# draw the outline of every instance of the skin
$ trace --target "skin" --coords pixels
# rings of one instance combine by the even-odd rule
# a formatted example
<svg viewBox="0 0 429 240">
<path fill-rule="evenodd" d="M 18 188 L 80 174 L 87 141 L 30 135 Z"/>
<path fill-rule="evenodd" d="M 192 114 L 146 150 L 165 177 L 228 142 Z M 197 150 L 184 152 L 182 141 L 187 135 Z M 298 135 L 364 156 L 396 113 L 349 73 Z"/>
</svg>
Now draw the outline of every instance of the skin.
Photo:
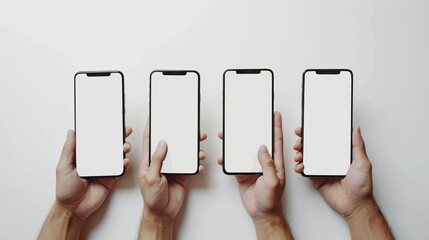
<svg viewBox="0 0 429 240">
<path fill-rule="evenodd" d="M 372 165 L 366 154 L 365 145 L 361 132 L 360 127 L 354 127 L 352 134 L 352 162 L 345 178 L 309 178 L 312 182 L 329 206 L 343 216 L 347 222 L 351 235 L 352 239 L 393 239 L 393 236 L 384 217 L 383 216 L 373 196 L 372 171 Z M 296 163 L 295 172 L 302 173 L 304 169 L 301 138 L 292 146 L 296 153 L 294 160 Z M 301 128 L 295 128 L 295 134 L 300 138 L 302 134 Z"/>
<path fill-rule="evenodd" d="M 56 199 L 43 225 L 40 233 L 38 239 L 79 239 L 80 231 L 85 220 L 101 206 L 116 182 L 116 178 L 109 177 L 88 179 L 83 179 L 78 176 L 75 163 L 75 134 L 73 130 L 68 130 L 66 139 L 56 170 Z M 122 150 L 128 154 L 131 150 L 131 144 L 125 143 Z M 124 158 L 124 165 L 126 169 L 130 167 L 130 159 Z M 126 127 L 126 137 L 130 136 L 132 132 L 132 128 Z"/>
<path fill-rule="evenodd" d="M 262 168 L 262 175 L 239 175 L 235 177 L 237 181 L 242 202 L 247 212 L 253 221 L 258 239 L 291 239 L 293 238 L 283 213 L 282 206 L 282 198 L 285 186 L 285 171 L 283 151 L 283 141 L 282 118 L 280 112 L 274 112 L 274 150 L 273 154 L 274 158 L 271 157 L 266 146 L 261 146 L 258 151 L 258 158 Z M 223 137 L 223 133 L 219 132 L 218 136 L 222 141 Z M 224 159 L 218 159 L 218 164 L 222 165 Z"/>
<path fill-rule="evenodd" d="M 151 163 L 149 167 L 149 133 L 148 124 L 146 124 L 143 139 L 143 157 L 140 168 L 140 187 L 144 203 L 144 208 L 139 235 L 139 239 L 162 239 L 164 240 L 173 238 L 173 223 L 182 205 L 190 179 L 188 175 L 164 175 L 160 173 L 164 159 L 168 153 L 168 144 L 164 141 L 160 141 L 157 148 L 153 154 Z M 199 160 L 205 160 L 205 152 L 199 151 Z M 204 133 L 200 135 L 200 141 L 207 140 L 207 135 Z M 204 166 L 200 165 L 199 169 L 200 173 L 204 170 Z"/>
</svg>

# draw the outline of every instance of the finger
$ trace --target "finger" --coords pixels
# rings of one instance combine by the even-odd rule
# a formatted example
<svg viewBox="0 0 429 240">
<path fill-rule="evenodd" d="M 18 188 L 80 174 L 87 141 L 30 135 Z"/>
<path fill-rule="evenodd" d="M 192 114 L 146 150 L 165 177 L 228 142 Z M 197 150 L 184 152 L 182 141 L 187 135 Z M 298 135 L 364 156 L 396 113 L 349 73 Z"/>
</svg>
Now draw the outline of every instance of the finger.
<svg viewBox="0 0 429 240">
<path fill-rule="evenodd" d="M 68 130 L 66 140 L 63 146 L 61 155 L 58 163 L 57 168 L 65 171 L 69 170 L 69 171 L 74 169 L 75 167 L 75 161 L 74 156 L 75 158 L 75 134 L 73 130 Z"/>
<path fill-rule="evenodd" d="M 299 164 L 296 164 L 294 169 L 296 173 L 302 173 L 304 169 L 304 165 L 301 163 L 297 163 Z"/>
<path fill-rule="evenodd" d="M 353 128 L 352 137 L 352 155 L 353 161 L 357 164 L 370 164 L 370 162 L 368 158 L 366 153 L 365 144 L 361 134 L 361 130 L 359 126 Z"/>
<path fill-rule="evenodd" d="M 199 168 L 199 173 L 203 172 L 205 169 L 206 168 L 202 165 L 200 165 Z"/>
<path fill-rule="evenodd" d="M 208 135 L 205 133 L 201 133 L 200 136 L 200 141 L 203 141 L 207 139 Z"/>
<path fill-rule="evenodd" d="M 167 144 L 165 141 L 161 140 L 158 144 L 157 148 L 154 153 L 152 157 L 151 162 L 149 169 L 148 176 L 149 177 L 153 179 L 154 179 L 161 174 L 160 173 L 164 159 L 165 159 L 168 149 Z"/>
<path fill-rule="evenodd" d="M 125 168 L 125 170 L 126 170 L 130 169 L 131 165 L 131 161 L 127 158 L 125 158 L 123 163 Z"/>
<path fill-rule="evenodd" d="M 236 180 L 239 184 L 245 182 L 251 183 L 255 183 L 260 176 L 261 175 L 236 175 Z"/>
<path fill-rule="evenodd" d="M 104 199 L 108 193 L 112 188 L 114 185 L 117 179 L 118 178 L 114 178 L 108 177 L 106 178 L 97 178 L 89 180 L 90 181 L 95 182 L 104 186 L 108 191 L 99 190 L 93 190 L 95 191 L 90 193 L 92 193 L 94 198 L 97 199 Z M 98 187 L 97 189 L 99 189 Z"/>
<path fill-rule="evenodd" d="M 295 133 L 298 137 L 302 137 L 302 128 L 301 127 L 297 127 L 296 129 L 295 127 Z"/>
<path fill-rule="evenodd" d="M 131 135 L 133 131 L 131 127 L 126 127 L 126 132 L 125 130 L 126 136 L 126 138 L 130 136 Z"/>
<path fill-rule="evenodd" d="M 127 143 L 124 143 L 123 147 L 123 151 L 126 153 L 130 153 L 132 148 L 130 143 L 129 142 L 125 142 Z"/>
<path fill-rule="evenodd" d="M 322 194 L 322 195 L 326 193 L 325 192 L 329 191 L 328 188 L 319 188 L 321 185 L 327 182 L 332 182 L 340 179 L 334 178 L 328 178 L 330 179 L 324 178 L 319 178 L 315 177 L 317 178 L 310 178 L 312 183 L 315 188 L 319 190 Z"/>
<path fill-rule="evenodd" d="M 303 156 L 301 152 L 297 152 L 294 157 L 294 161 L 299 163 L 300 162 L 302 161 L 303 157 Z"/>
<path fill-rule="evenodd" d="M 217 161 L 218 165 L 222 165 L 223 164 L 223 160 L 224 159 L 221 158 L 217 159 Z"/>
<path fill-rule="evenodd" d="M 277 181 L 277 175 L 276 175 L 274 162 L 271 157 L 266 146 L 264 145 L 263 145 L 259 148 L 258 153 L 258 158 L 259 162 L 262 167 L 263 177 L 264 175 L 264 181 L 267 181 L 268 184 L 276 183 Z"/>
<path fill-rule="evenodd" d="M 146 123 L 143 136 L 143 151 L 142 162 L 141 166 L 144 167 L 148 167 L 149 165 L 149 122 L 147 119 Z"/>
<path fill-rule="evenodd" d="M 199 160 L 205 160 L 206 156 L 204 152 L 202 151 L 200 151 L 199 154 Z"/>
<path fill-rule="evenodd" d="M 276 111 L 274 114 L 274 151 L 273 155 L 274 157 L 275 169 L 278 177 L 283 181 L 285 178 L 284 156 L 283 153 L 283 138 L 282 121 L 282 117 L 280 112 Z"/>
<path fill-rule="evenodd" d="M 223 138 L 223 131 L 219 131 L 218 134 L 218 138 L 222 140 Z"/>
<path fill-rule="evenodd" d="M 302 146 L 301 139 L 297 139 L 296 143 L 293 145 L 293 149 L 296 151 L 301 151 Z"/>
</svg>

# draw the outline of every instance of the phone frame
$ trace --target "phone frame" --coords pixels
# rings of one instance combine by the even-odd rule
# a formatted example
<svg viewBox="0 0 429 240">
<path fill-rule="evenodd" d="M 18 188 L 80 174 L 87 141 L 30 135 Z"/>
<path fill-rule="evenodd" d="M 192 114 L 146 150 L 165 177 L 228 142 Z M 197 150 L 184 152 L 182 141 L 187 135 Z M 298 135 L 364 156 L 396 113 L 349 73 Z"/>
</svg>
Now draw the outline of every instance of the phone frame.
<svg viewBox="0 0 429 240">
<path fill-rule="evenodd" d="M 123 134 L 122 141 L 124 145 L 125 143 L 126 134 L 125 117 L 126 110 L 125 107 L 125 92 L 124 79 L 124 75 L 121 71 L 117 70 L 103 70 L 101 71 L 81 71 L 77 72 L 74 76 L 74 125 L 75 137 L 78 134 L 76 124 L 76 77 L 83 74 L 87 76 L 88 77 L 104 77 L 109 76 L 113 73 L 117 73 L 120 74 L 121 78 L 122 86 L 122 124 Z M 81 176 L 79 175 L 80 178 L 88 179 L 92 178 L 113 177 L 120 177 L 124 175 L 125 173 L 125 166 L 123 166 L 123 170 L 121 174 L 117 175 L 111 175 L 89 176 Z M 76 168 L 77 170 L 78 161 L 76 158 L 77 145 L 77 141 L 76 143 L 75 152 L 75 160 Z M 125 159 L 126 155 L 125 151 L 124 153 L 123 151 L 123 159 Z"/>
<path fill-rule="evenodd" d="M 151 127 L 151 115 L 152 117 L 151 111 L 152 107 L 151 103 L 152 85 L 152 75 L 155 73 L 161 73 L 164 75 L 185 75 L 188 73 L 194 73 L 197 75 L 198 79 L 198 97 L 197 102 L 198 100 L 197 119 L 197 160 L 196 158 L 197 163 L 197 167 L 195 172 L 191 173 L 161 173 L 164 175 L 194 175 L 198 174 L 199 170 L 200 162 L 199 156 L 200 148 L 200 112 L 201 98 L 200 85 L 201 78 L 199 72 L 195 70 L 169 70 L 157 69 L 159 70 L 154 70 L 150 73 L 149 86 L 149 157 L 148 155 L 149 161 L 149 165 L 150 167 L 152 155 L 151 154 L 151 140 L 152 142 L 151 135 L 152 130 Z"/>
<path fill-rule="evenodd" d="M 316 72 L 316 74 L 320 74 L 333 75 L 339 74 L 343 71 L 349 72 L 351 77 L 350 79 L 351 83 L 351 97 L 350 101 L 351 105 L 351 115 L 350 138 L 350 166 L 352 162 L 352 145 L 353 123 L 353 72 L 349 69 L 342 68 L 340 69 L 308 69 L 303 72 L 302 78 L 301 95 L 302 95 L 301 99 L 301 140 L 302 146 L 300 151 L 303 157 L 302 162 L 304 165 L 304 155 L 303 151 L 304 147 L 304 129 L 305 131 L 304 122 L 304 114 L 305 100 L 304 96 L 305 92 L 305 74 L 308 72 Z M 347 175 L 306 175 L 303 170 L 301 173 L 302 176 L 312 178 L 314 177 L 331 178 L 345 177 Z M 304 167 L 305 169 L 305 164 Z"/>
<path fill-rule="evenodd" d="M 262 174 L 262 170 L 257 172 L 230 172 L 226 170 L 225 165 L 226 161 L 225 154 L 225 135 L 226 137 L 225 128 L 225 89 L 226 73 L 230 71 L 236 72 L 238 74 L 259 74 L 263 71 L 269 71 L 271 74 L 271 82 L 272 86 L 271 95 L 271 155 L 275 154 L 274 153 L 274 73 L 271 69 L 265 68 L 251 68 L 247 69 L 228 69 L 224 71 L 223 76 L 223 87 L 222 91 L 223 103 L 223 116 L 222 121 L 223 119 L 222 131 L 223 135 L 222 144 L 222 159 L 223 157 L 222 168 L 224 174 L 229 175 L 258 175 Z"/>
</svg>

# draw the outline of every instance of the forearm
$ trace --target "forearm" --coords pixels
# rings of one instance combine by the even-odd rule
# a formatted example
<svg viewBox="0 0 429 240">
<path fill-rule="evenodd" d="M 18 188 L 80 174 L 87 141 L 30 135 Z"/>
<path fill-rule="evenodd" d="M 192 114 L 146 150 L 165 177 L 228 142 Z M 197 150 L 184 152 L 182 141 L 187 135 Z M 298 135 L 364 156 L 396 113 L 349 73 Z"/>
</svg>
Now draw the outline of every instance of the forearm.
<svg viewBox="0 0 429 240">
<path fill-rule="evenodd" d="M 56 239 L 54 240 L 63 239 L 79 239 L 79 237 L 83 221 L 80 219 L 70 211 L 60 206 L 55 202 L 50 211 L 43 225 L 39 235 L 38 239 Z"/>
<path fill-rule="evenodd" d="M 393 236 L 386 221 L 374 199 L 372 199 L 366 204 L 360 207 L 352 214 L 348 217 L 346 219 L 350 232 L 352 239 L 356 240 L 361 239 L 393 239 Z"/>
<path fill-rule="evenodd" d="M 286 240 L 293 239 L 293 237 L 291 233 L 288 225 L 283 215 L 279 215 L 275 216 L 272 216 L 255 219 L 254 222 L 257 238 L 258 239 L 264 240 L 268 239 L 270 240 L 279 239 Z"/>
<path fill-rule="evenodd" d="M 173 239 L 173 225 L 174 219 L 160 217 L 153 214 L 148 211 L 144 211 L 141 222 L 139 234 L 139 240 L 145 239 L 154 240 L 169 240 Z"/>
</svg>

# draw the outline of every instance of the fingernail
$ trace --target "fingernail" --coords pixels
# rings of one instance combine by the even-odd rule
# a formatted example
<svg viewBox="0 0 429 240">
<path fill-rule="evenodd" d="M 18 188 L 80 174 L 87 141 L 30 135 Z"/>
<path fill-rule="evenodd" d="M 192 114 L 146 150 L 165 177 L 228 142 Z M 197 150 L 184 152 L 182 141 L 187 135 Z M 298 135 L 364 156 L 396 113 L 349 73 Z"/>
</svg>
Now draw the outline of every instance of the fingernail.
<svg viewBox="0 0 429 240">
<path fill-rule="evenodd" d="M 357 130 L 359 134 L 360 136 L 361 134 L 361 130 L 360 126 L 357 126 Z"/>
<path fill-rule="evenodd" d="M 67 134 L 66 139 L 70 139 L 72 135 L 73 132 L 70 128 L 67 132 Z"/>
<path fill-rule="evenodd" d="M 259 149 L 261 151 L 264 153 L 268 152 L 268 150 L 266 146 L 267 145 L 261 145 Z"/>
<path fill-rule="evenodd" d="M 166 147 L 166 142 L 163 140 L 161 140 L 158 145 L 157 148 L 160 150 L 164 150 Z"/>
</svg>

